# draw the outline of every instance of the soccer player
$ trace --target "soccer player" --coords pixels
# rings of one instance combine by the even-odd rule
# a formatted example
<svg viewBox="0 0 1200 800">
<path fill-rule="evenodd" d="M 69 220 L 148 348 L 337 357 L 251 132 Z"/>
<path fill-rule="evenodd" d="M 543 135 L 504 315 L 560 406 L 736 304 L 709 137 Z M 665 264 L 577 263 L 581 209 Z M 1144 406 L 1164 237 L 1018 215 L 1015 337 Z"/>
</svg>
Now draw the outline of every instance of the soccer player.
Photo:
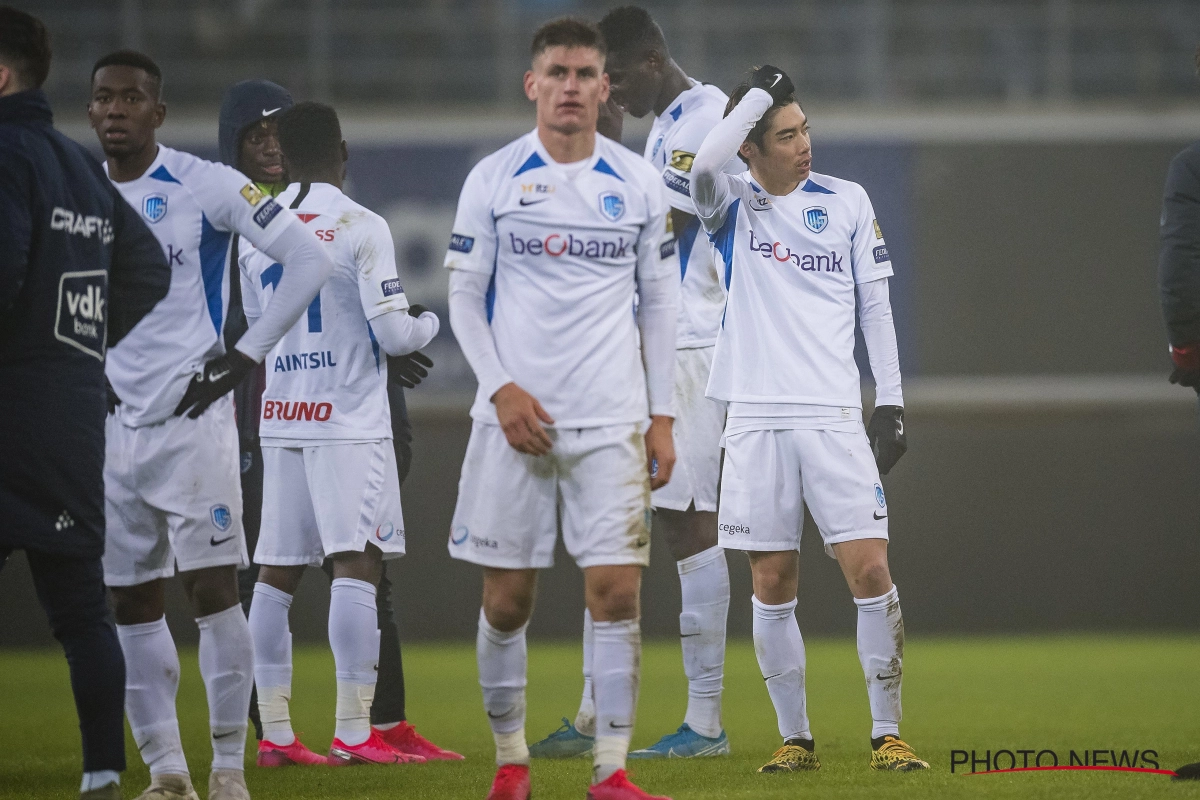
<svg viewBox="0 0 1200 800">
<path fill-rule="evenodd" d="M 891 261 L 867 193 L 855 183 L 811 172 L 812 154 L 807 118 L 796 101 L 791 80 L 775 67 L 763 66 L 731 95 L 725 118 L 709 133 L 694 160 L 691 189 L 698 215 L 720 256 L 727 301 L 706 395 L 729 403 L 719 514 L 719 540 L 722 547 L 748 551 L 753 576 L 753 636 L 759 664 L 776 711 L 783 745 L 760 772 L 819 769 L 806 708 L 804 647 L 795 616 L 799 546 L 805 502 L 811 510 L 828 551 L 840 564 L 858 609 L 858 648 L 872 715 L 871 768 L 906 771 L 929 768 L 899 736 L 903 626 L 898 596 L 887 565 L 887 505 L 879 475 L 888 473 L 906 449 L 898 355 L 888 293 Z M 875 412 L 865 432 L 862 424 L 859 375 L 853 356 L 856 305 L 877 389 Z M 721 171 L 735 153 L 748 165 L 748 171 L 734 177 Z"/>
<path fill-rule="evenodd" d="M 449 544 L 450 555 L 484 567 L 477 653 L 485 708 L 496 741 L 498 768 L 489 799 L 524 800 L 530 796 L 529 753 L 525 738 L 526 628 L 534 600 L 537 569 L 551 566 L 559 519 L 567 549 L 584 573 L 586 604 L 595 623 L 590 660 L 597 698 L 592 800 L 620 800 L 650 797 L 629 781 L 624 768 L 635 715 L 640 646 L 639 603 L 641 568 L 648 563 L 651 489 L 667 485 L 675 459 L 671 439 L 675 322 L 678 294 L 673 238 L 666 230 L 663 191 L 657 171 L 627 150 L 595 133 L 599 106 L 609 98 L 603 39 L 595 26 L 568 17 L 544 24 L 532 38 L 532 66 L 523 79 L 526 96 L 536 104 L 537 128 L 474 166 L 462 190 L 445 265 L 450 269 L 450 311 L 453 330 L 479 382 Z"/>
<path fill-rule="evenodd" d="M 124 197 L 148 222 L 173 270 L 169 295 L 108 353 L 106 372 L 117 399 L 107 422 L 105 473 L 107 544 L 103 562 L 106 582 L 112 589 L 118 629 L 127 667 L 126 715 L 153 782 L 143 798 L 196 798 L 183 753 L 175 707 L 180 662 L 164 616 L 164 582 L 178 567 L 200 629 L 199 661 L 208 699 L 213 755 L 209 800 L 245 800 L 243 758 L 253 654 L 248 624 L 238 602 L 236 568 L 247 561 L 242 527 L 237 434 L 228 394 L 303 313 L 333 268 L 318 239 L 294 216 L 235 170 L 156 144 L 155 133 L 165 116 L 159 67 L 146 55 L 124 50 L 101 58 L 93 69 L 89 118 L 107 158 L 106 173 Z M 234 232 L 288 266 L 271 307 L 233 349 L 225 350 L 220 336 L 228 299 L 228 249 Z"/>
<path fill-rule="evenodd" d="M 125 665 L 105 591 L 101 561 L 105 540 L 103 477 L 105 401 L 104 357 L 168 292 L 171 274 L 157 241 L 112 185 L 88 151 L 53 128 L 51 107 L 41 87 L 51 67 L 50 39 L 42 22 L 29 14 L 6 6 L 0 7 L 0 219 L 0 442 L 0 569 L 15 548 L 25 552 L 39 601 L 67 658 L 82 742 L 83 770 L 80 800 L 121 800 L 120 774 L 125 768 L 123 712 Z"/>
<path fill-rule="evenodd" d="M 385 559 L 403 556 L 405 541 L 387 390 L 387 367 L 379 352 L 398 356 L 428 344 L 439 330 L 438 317 L 418 306 L 411 309 L 397 276 L 392 238 L 384 220 L 342 194 L 347 153 L 335 111 L 318 103 L 301 103 L 279 117 L 279 140 L 291 184 L 278 198 L 299 215 L 324 243 L 335 264 L 334 274 L 310 306 L 306 319 L 300 319 L 269 354 L 261 426 L 264 466 L 263 523 L 254 557 L 260 568 L 249 617 L 255 648 L 255 677 L 264 736 L 259 745 L 259 762 L 269 766 L 324 762 L 297 739 L 291 727 L 289 707 L 292 668 L 288 611 L 306 565 L 319 566 L 331 556 L 334 570 L 328 625 L 337 678 L 336 726 L 328 764 L 421 763 L 424 757 L 403 753 L 387 744 L 369 722 L 378 669 L 380 634 L 377 624 L 376 591 Z M 283 269 L 269 253 L 249 252 L 242 259 L 243 300 L 249 321 L 270 310 Z"/>
<path fill-rule="evenodd" d="M 287 89 L 266 80 L 246 80 L 229 87 L 222 101 L 219 129 L 221 161 L 238 169 L 265 193 L 276 198 L 289 184 L 284 173 L 277 128 L 278 115 L 295 104 Z M 372 723 L 391 746 L 429 760 L 462 760 L 462 755 L 439 747 L 420 734 L 406 718 L 405 685 L 398 628 L 391 601 L 391 585 L 385 568 L 377 585 L 377 599 L 380 640 L 379 681 L 371 713 Z M 245 535 L 251 553 L 257 544 L 261 519 L 263 466 L 259 438 L 262 393 L 265 386 L 265 372 L 261 366 L 249 374 L 234 390 L 239 436 Z M 411 432 L 403 390 L 417 385 L 433 362 L 418 351 L 400 356 L 388 356 L 388 392 L 399 481 L 402 486 L 411 464 Z M 229 318 L 225 325 L 226 348 L 232 347 L 247 328 L 242 306 L 240 280 L 230 284 Z M 258 565 L 252 564 L 239 572 L 239 593 L 244 610 L 248 615 L 258 576 Z M 263 739 L 256 697 L 251 698 L 250 715 L 258 741 Z M 243 248 L 235 235 L 231 247 L 231 263 L 236 263 Z M 333 580 L 333 562 L 327 559 L 321 567 L 329 579 Z"/>
<path fill-rule="evenodd" d="M 690 172 L 694 155 L 707 134 L 721 119 L 728 98 L 720 89 L 691 80 L 670 55 L 661 29 L 644 9 L 627 5 L 609 12 L 598 24 L 608 47 L 606 65 L 613 100 L 633 117 L 656 116 L 643 155 L 663 177 L 677 244 L 681 283 L 676 349 L 674 444 L 678 460 L 670 483 L 652 494 L 652 502 L 677 565 L 682 595 L 680 631 L 684 668 L 688 681 L 688 703 L 683 725 L 650 747 L 630 753 L 631 758 L 689 757 L 727 755 L 731 750 L 720 719 L 729 580 L 724 550 L 717 545 L 717 498 L 720 469 L 720 440 L 725 420 L 725 404 L 703 397 L 725 301 L 707 237 L 697 235 L 700 227 L 690 195 Z M 529 748 L 535 757 L 569 757 L 590 751 L 595 724 L 591 676 L 585 672 L 583 700 L 575 720 Z M 591 651 L 591 623 L 585 618 L 585 651 Z"/>
</svg>

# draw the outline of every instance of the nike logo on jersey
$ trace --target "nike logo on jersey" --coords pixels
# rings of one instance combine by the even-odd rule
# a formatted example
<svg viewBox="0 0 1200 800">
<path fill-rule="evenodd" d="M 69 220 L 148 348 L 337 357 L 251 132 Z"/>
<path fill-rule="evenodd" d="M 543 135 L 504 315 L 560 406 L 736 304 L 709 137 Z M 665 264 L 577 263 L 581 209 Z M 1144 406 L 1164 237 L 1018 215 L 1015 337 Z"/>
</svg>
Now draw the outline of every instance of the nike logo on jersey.
<svg viewBox="0 0 1200 800">
<path fill-rule="evenodd" d="M 881 520 L 886 519 L 888 515 L 884 514 L 880 515 L 878 512 L 874 512 L 872 517 L 876 520 Z"/>
<path fill-rule="evenodd" d="M 215 547 L 225 543 L 235 538 L 235 535 L 231 535 L 229 536 L 218 540 L 214 537 L 210 537 L 210 545 Z"/>
<path fill-rule="evenodd" d="M 276 107 L 278 108 L 268 110 L 264 109 L 262 111 L 262 116 L 267 117 L 281 110 L 281 107 Z"/>
<path fill-rule="evenodd" d="M 528 206 L 544 202 L 551 198 L 528 199 L 530 198 L 520 198 L 519 204 L 522 206 Z"/>
</svg>

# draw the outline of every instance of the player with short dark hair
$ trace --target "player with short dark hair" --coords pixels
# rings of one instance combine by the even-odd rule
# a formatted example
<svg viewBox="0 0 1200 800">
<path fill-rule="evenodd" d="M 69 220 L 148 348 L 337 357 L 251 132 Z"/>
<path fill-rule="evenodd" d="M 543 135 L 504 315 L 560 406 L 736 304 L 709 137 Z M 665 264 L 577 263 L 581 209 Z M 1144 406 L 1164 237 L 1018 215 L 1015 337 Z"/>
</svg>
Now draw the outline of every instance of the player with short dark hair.
<svg viewBox="0 0 1200 800">
<path fill-rule="evenodd" d="M 677 567 L 681 589 L 680 640 L 688 686 L 688 703 L 683 725 L 648 748 L 631 752 L 630 758 L 689 757 L 727 755 L 731 750 L 720 719 L 729 580 L 724 550 L 717 546 L 717 501 L 725 404 L 703 397 L 725 302 L 712 252 L 700 226 L 690 194 L 692 159 L 707 134 L 720 121 L 727 97 L 717 87 L 693 81 L 671 57 L 662 31 L 646 10 L 629 5 L 609 12 L 598 24 L 608 46 L 607 68 L 616 110 L 606 135 L 618 134 L 622 110 L 638 118 L 653 114 L 655 118 L 643 155 L 662 176 L 680 264 L 680 303 L 677 323 L 674 442 L 677 460 L 671 483 L 653 493 L 652 503 Z M 577 718 L 530 748 L 535 757 L 571 757 L 591 750 L 595 726 L 592 679 L 585 655 L 583 696 Z M 584 653 L 591 651 L 592 621 L 584 616 Z"/>
<path fill-rule="evenodd" d="M 127 671 L 126 712 L 139 752 L 152 773 L 145 800 L 196 799 L 181 743 L 175 705 L 179 671 L 178 655 L 164 616 L 164 583 L 178 568 L 200 630 L 199 661 L 208 699 L 213 753 L 208 800 L 247 800 L 243 771 L 246 717 L 252 681 L 253 644 L 238 598 L 236 568 L 248 562 L 243 530 L 237 434 L 230 391 L 250 372 L 307 308 L 333 268 L 318 240 L 296 217 L 235 170 L 157 144 L 155 134 L 165 117 L 161 71 L 145 53 L 121 51 L 100 58 L 93 71 L 89 117 L 105 154 L 108 177 L 147 222 L 173 269 L 169 295 L 109 355 L 105 371 L 117 398 L 106 425 L 105 494 L 108 511 L 105 578 L 112 591 Z M 228 350 L 221 336 L 228 306 L 230 241 L 234 232 L 287 266 L 270 309 Z"/>
<path fill-rule="evenodd" d="M 163 253 L 145 224 L 108 181 L 96 160 L 85 149 L 53 129 L 51 107 L 40 87 L 49 70 L 51 49 L 45 26 L 28 13 L 0 6 L 0 219 L 0 392 L 0 568 L 14 549 L 24 550 L 38 597 L 67 658 L 82 740 L 84 800 L 120 800 L 120 772 L 125 769 L 123 712 L 125 664 L 106 598 L 101 560 L 105 545 L 104 485 L 105 355 L 168 294 L 171 274 Z"/>
<path fill-rule="evenodd" d="M 524 75 L 525 96 L 536 104 L 537 128 L 477 163 L 463 185 L 445 265 L 450 271 L 450 312 L 454 333 L 479 382 L 449 544 L 451 556 L 483 566 L 483 597 L 477 641 L 480 682 L 499 764 L 489 800 L 529 800 L 529 751 L 525 739 L 526 629 L 534 601 L 537 570 L 551 566 L 560 519 L 565 546 L 584 573 L 585 599 L 595 624 L 592 654 L 598 735 L 594 744 L 591 800 L 646 800 L 649 796 L 629 781 L 624 768 L 635 716 L 640 646 L 639 608 L 641 570 L 649 561 L 650 491 L 667 483 L 675 462 L 671 436 L 677 270 L 660 177 L 646 162 L 595 132 L 600 105 L 609 99 L 602 37 L 594 25 L 568 18 L 546 23 L 533 37 L 531 69 Z"/>
<path fill-rule="evenodd" d="M 838 560 L 858 608 L 858 650 L 872 713 L 870 768 L 903 771 L 929 768 L 900 738 L 903 620 L 887 561 L 888 511 L 879 475 L 888 473 L 906 450 L 898 354 L 888 291 L 892 263 L 868 195 L 859 184 L 812 172 L 812 150 L 807 118 L 796 100 L 791 80 L 776 67 L 764 66 L 731 95 L 726 117 L 708 135 L 694 159 L 692 191 L 698 215 L 720 257 L 727 300 L 706 395 L 729 403 L 719 514 L 719 541 L 722 547 L 748 552 L 753 577 L 753 629 L 756 655 L 776 712 L 783 745 L 760 773 L 819 769 L 806 707 L 804 646 L 795 617 L 799 565 L 798 554 L 805 503 L 811 511 L 829 554 Z M 875 411 L 867 428 L 863 427 L 859 373 L 853 356 L 857 315 L 877 386 Z M 722 170 L 736 152 L 748 163 L 748 171 L 732 176 Z"/>
<path fill-rule="evenodd" d="M 387 390 L 386 364 L 379 352 L 401 355 L 428 343 L 438 331 L 438 317 L 418 306 L 410 307 L 396 273 L 394 247 L 386 221 L 342 194 L 347 154 L 336 113 L 330 106 L 311 102 L 296 105 L 280 117 L 277 131 L 290 186 L 278 197 L 319 235 L 335 264 L 334 274 L 313 302 L 306 317 L 291 328 L 269 355 L 261 428 L 264 475 L 262 531 L 253 556 L 260 569 L 249 617 L 255 645 L 255 676 L 264 736 L 259 745 L 259 763 L 270 767 L 324 762 L 297 739 L 290 725 L 291 661 L 288 609 L 305 567 L 332 560 L 333 580 L 329 616 L 329 638 L 337 667 L 337 724 L 327 763 L 420 763 L 425 757 L 396 750 L 369 724 L 381 653 L 376 594 L 385 559 L 402 556 L 405 541 Z M 240 259 L 245 311 L 250 320 L 269 310 L 280 275 L 279 265 L 262 252 L 248 251 Z"/>
</svg>

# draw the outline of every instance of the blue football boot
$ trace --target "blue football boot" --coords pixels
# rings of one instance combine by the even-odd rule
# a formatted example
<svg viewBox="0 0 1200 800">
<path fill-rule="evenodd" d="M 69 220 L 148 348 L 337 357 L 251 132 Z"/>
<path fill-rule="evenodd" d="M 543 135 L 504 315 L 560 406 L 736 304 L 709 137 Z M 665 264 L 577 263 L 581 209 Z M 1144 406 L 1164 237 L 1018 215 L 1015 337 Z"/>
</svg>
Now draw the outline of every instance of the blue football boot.
<svg viewBox="0 0 1200 800">
<path fill-rule="evenodd" d="M 666 735 L 650 747 L 630 752 L 628 757 L 634 759 L 675 758 L 692 758 L 730 755 L 731 750 L 727 735 L 723 729 L 718 737 L 712 738 L 702 736 L 683 723 L 675 733 Z"/>
<path fill-rule="evenodd" d="M 581 734 L 567 718 L 562 718 L 563 725 L 558 729 L 542 740 L 530 745 L 529 750 L 531 758 L 560 759 L 589 756 L 593 753 L 594 737 Z"/>
</svg>

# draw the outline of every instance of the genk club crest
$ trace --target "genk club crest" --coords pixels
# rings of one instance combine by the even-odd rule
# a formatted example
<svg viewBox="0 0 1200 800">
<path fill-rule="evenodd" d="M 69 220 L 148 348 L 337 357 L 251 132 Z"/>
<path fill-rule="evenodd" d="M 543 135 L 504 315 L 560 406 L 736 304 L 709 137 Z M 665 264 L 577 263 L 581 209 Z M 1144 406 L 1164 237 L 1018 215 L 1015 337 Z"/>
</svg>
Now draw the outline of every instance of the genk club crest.
<svg viewBox="0 0 1200 800">
<path fill-rule="evenodd" d="M 600 209 L 604 216 L 611 221 L 615 222 L 621 218 L 625 212 L 625 204 L 622 196 L 617 193 L 610 192 L 600 195 L 599 199 Z"/>
<path fill-rule="evenodd" d="M 168 206 L 168 199 L 166 195 L 159 193 L 147 195 L 143 200 L 143 214 L 146 219 L 152 223 L 158 222 L 166 215 Z"/>
<path fill-rule="evenodd" d="M 806 227 L 815 233 L 820 233 L 827 227 L 829 219 L 825 207 L 811 207 L 804 210 L 803 217 Z"/>
<path fill-rule="evenodd" d="M 225 531 L 229 529 L 233 520 L 232 514 L 228 506 L 222 504 L 211 507 L 211 519 L 214 525 L 221 531 Z"/>
</svg>

